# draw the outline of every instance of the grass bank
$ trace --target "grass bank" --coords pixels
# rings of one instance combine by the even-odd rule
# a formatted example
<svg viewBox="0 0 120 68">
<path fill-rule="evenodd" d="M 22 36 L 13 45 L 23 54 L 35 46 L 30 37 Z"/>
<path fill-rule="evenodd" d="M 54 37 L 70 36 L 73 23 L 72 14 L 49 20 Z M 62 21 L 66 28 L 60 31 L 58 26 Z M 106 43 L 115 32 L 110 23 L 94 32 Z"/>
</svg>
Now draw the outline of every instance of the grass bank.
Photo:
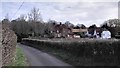
<svg viewBox="0 0 120 68">
<path fill-rule="evenodd" d="M 26 58 L 22 50 L 23 49 L 21 49 L 17 47 L 16 50 L 15 60 L 14 61 L 10 66 L 28 66 L 28 64 L 26 60 Z"/>
</svg>

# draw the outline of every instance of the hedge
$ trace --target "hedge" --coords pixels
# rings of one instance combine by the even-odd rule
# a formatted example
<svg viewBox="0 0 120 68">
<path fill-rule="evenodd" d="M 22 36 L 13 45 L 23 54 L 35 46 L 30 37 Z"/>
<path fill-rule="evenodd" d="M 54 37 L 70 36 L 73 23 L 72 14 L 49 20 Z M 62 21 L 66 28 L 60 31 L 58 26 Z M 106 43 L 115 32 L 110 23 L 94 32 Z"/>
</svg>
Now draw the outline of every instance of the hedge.
<svg viewBox="0 0 120 68">
<path fill-rule="evenodd" d="M 106 59 L 112 62 L 112 60 L 115 60 L 116 59 L 118 64 L 119 62 L 120 64 L 120 52 L 119 54 L 120 48 L 120 40 L 114 39 L 100 40 L 102 39 L 81 39 L 75 40 L 77 39 L 73 40 L 68 40 L 70 39 L 62 40 L 55 40 L 49 39 L 51 40 L 46 40 L 30 39 L 23 39 L 22 43 L 29 45 L 33 47 L 37 47 L 35 46 L 42 47 L 50 47 L 58 49 L 61 49 L 66 51 L 72 54 L 77 56 L 81 56 L 89 58 L 93 58 L 96 62 L 96 60 L 99 61 L 106 60 Z"/>
</svg>

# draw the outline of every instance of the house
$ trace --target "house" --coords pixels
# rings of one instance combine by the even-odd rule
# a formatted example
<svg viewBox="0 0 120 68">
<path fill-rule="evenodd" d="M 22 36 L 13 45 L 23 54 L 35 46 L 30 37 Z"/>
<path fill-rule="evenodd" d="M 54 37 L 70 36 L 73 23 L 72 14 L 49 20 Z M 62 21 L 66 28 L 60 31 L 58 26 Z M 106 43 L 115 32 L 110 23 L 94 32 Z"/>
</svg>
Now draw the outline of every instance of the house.
<svg viewBox="0 0 120 68">
<path fill-rule="evenodd" d="M 93 38 L 97 38 L 101 37 L 102 29 L 101 27 L 97 27 L 95 24 L 87 28 L 88 30 L 86 34 L 86 37 Z"/>
<path fill-rule="evenodd" d="M 102 29 L 103 28 L 97 27 L 95 28 L 88 28 L 88 30 L 86 34 L 87 37 L 92 38 L 97 38 L 101 37 Z"/>
<path fill-rule="evenodd" d="M 97 27 L 96 25 L 93 25 L 87 28 L 83 28 L 75 27 L 72 28 L 65 24 L 62 24 L 61 22 L 58 24 L 53 23 L 53 27 L 52 25 L 50 33 L 55 37 L 53 38 L 69 38 L 67 37 L 72 38 L 83 38 L 87 37 L 92 38 L 100 38 L 101 36 L 101 34 L 103 30 L 101 27 Z"/>
<path fill-rule="evenodd" d="M 85 37 L 85 33 L 87 32 L 87 29 L 83 29 L 79 28 L 80 29 L 74 28 L 72 30 L 73 35 L 74 33 L 74 38 L 78 38 L 83 37 L 81 38 Z"/>
<path fill-rule="evenodd" d="M 63 37 L 61 38 L 71 37 L 72 36 L 72 32 L 70 27 L 64 24 L 63 25 L 60 21 L 60 24 L 54 24 L 53 26 L 53 30 L 50 32 L 53 33 L 54 37 L 56 38 L 60 38 Z"/>
</svg>

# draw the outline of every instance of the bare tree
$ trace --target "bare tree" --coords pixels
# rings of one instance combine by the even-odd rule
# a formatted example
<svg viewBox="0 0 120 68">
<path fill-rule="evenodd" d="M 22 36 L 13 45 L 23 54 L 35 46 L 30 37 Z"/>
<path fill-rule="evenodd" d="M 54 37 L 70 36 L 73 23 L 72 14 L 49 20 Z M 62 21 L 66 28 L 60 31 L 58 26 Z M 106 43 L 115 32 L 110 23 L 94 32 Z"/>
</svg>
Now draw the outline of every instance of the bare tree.
<svg viewBox="0 0 120 68">
<path fill-rule="evenodd" d="M 75 26 L 71 23 L 69 22 L 71 21 L 66 21 L 65 24 L 66 25 L 71 28 L 73 28 Z"/>
<path fill-rule="evenodd" d="M 86 29 L 86 26 L 83 24 L 77 24 L 77 26 L 83 29 Z"/>
<path fill-rule="evenodd" d="M 43 30 L 38 27 L 40 27 L 38 23 L 42 23 L 43 22 L 42 19 L 40 12 L 40 10 L 39 9 L 34 7 L 31 11 L 32 12 L 28 13 L 29 22 L 32 22 L 33 23 L 32 27 L 34 28 L 31 30 L 35 31 L 33 32 L 34 36 L 42 33 L 39 32 L 41 31 L 39 30 Z M 42 29 L 42 26 L 41 27 Z"/>
<path fill-rule="evenodd" d="M 29 21 L 38 22 L 38 21 L 42 22 L 42 18 L 40 12 L 40 10 L 39 9 L 34 7 L 31 11 L 32 12 L 28 13 L 28 15 Z"/>
</svg>

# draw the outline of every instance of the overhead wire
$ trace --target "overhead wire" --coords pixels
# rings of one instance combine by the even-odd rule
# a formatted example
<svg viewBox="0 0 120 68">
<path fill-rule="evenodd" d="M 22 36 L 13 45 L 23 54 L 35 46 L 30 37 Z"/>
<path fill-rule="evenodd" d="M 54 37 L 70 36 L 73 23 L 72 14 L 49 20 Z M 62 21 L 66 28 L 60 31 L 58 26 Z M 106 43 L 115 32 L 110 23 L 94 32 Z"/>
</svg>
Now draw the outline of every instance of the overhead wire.
<svg viewBox="0 0 120 68">
<path fill-rule="evenodd" d="M 15 13 L 12 17 L 16 17 L 15 16 L 21 8 L 23 6 L 24 2 L 22 2 L 22 3 L 19 7 Z"/>
</svg>

